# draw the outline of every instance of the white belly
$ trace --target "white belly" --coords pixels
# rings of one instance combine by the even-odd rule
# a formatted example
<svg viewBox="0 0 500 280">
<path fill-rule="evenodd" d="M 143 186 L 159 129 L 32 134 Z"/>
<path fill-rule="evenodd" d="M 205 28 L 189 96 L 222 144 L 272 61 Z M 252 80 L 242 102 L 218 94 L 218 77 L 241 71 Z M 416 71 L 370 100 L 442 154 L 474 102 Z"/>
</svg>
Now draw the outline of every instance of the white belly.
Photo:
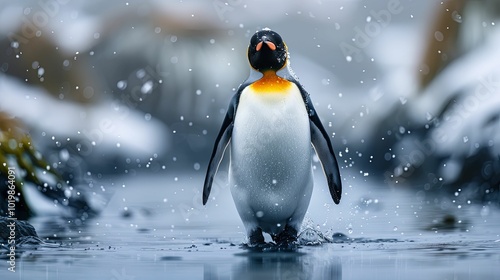
<svg viewBox="0 0 500 280">
<path fill-rule="evenodd" d="M 288 93 L 270 94 L 272 93 L 258 94 L 253 92 L 248 87 L 242 92 L 235 119 L 231 143 L 230 184 L 233 197 L 240 216 L 247 227 L 260 226 L 265 232 L 276 233 L 283 229 L 285 224 L 295 223 L 300 225 L 307 209 L 312 192 L 311 147 L 309 120 L 303 100 L 297 87 L 293 85 Z"/>
</svg>

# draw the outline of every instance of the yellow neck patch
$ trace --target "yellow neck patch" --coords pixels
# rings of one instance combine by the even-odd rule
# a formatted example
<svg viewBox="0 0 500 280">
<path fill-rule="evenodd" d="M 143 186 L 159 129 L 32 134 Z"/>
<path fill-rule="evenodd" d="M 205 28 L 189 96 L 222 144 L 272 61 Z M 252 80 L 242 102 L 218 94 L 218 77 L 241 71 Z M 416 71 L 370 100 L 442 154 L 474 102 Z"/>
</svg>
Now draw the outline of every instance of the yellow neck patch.
<svg viewBox="0 0 500 280">
<path fill-rule="evenodd" d="M 258 93 L 286 93 L 293 83 L 285 79 L 276 75 L 276 72 L 271 70 L 272 71 L 267 71 L 263 73 L 263 77 L 251 84 L 250 86 L 252 90 Z"/>
</svg>

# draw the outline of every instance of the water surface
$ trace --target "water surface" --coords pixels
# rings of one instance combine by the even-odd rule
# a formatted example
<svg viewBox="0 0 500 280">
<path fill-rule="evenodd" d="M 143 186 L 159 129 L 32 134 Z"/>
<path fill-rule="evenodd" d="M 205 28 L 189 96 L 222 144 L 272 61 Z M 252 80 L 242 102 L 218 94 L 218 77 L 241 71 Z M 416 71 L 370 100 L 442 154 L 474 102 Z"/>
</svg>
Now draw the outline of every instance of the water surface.
<svg viewBox="0 0 500 280">
<path fill-rule="evenodd" d="M 201 206 L 201 174 L 159 175 L 140 175 L 130 178 L 111 178 L 115 186 L 113 197 L 101 215 L 80 225 L 53 217 L 39 217 L 31 221 L 40 235 L 49 245 L 24 250 L 17 256 L 15 273 L 8 272 L 6 264 L 0 272 L 1 279 L 271 279 L 496 279 L 500 276 L 500 216 L 496 206 L 467 203 L 461 205 L 458 198 L 424 198 L 410 190 L 375 186 L 369 181 L 351 178 L 345 186 L 345 194 L 339 207 L 330 200 L 325 183 L 318 172 L 316 185 L 308 214 L 304 225 L 324 237 L 324 243 L 316 246 L 303 246 L 295 252 L 274 252 L 268 253 L 250 252 L 240 246 L 245 240 L 244 231 L 224 180 L 220 178 L 214 187 L 214 196 L 205 207 Z"/>
</svg>

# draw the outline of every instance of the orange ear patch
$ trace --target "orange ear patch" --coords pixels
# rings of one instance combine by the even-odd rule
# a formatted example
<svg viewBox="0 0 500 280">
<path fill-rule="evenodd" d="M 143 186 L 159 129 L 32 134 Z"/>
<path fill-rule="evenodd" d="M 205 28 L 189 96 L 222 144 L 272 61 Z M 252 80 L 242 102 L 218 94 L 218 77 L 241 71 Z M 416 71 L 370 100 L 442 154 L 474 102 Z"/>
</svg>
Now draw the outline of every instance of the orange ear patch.
<svg viewBox="0 0 500 280">
<path fill-rule="evenodd" d="M 263 73 L 263 77 L 249 86 L 254 91 L 258 93 L 286 93 L 288 89 L 292 86 L 292 82 L 285 79 L 276 75 L 276 72 L 272 71 L 267 71 Z"/>
</svg>

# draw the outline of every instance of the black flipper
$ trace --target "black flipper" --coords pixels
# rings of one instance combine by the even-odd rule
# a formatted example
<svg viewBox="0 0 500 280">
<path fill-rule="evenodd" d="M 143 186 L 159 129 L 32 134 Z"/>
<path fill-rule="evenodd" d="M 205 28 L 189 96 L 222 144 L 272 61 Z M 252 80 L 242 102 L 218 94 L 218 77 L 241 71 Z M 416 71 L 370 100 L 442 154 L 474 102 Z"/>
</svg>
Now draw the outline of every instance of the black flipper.
<svg viewBox="0 0 500 280">
<path fill-rule="evenodd" d="M 342 186 L 339 168 L 335 154 L 328 134 L 323 126 L 308 94 L 298 82 L 294 80 L 301 92 L 308 111 L 310 121 L 311 141 L 320 160 L 327 180 L 331 196 L 336 205 L 340 203 L 342 191 Z"/>
<path fill-rule="evenodd" d="M 203 193 L 203 206 L 207 203 L 211 190 L 214 177 L 223 158 L 224 152 L 228 145 L 231 139 L 236 109 L 240 94 L 244 86 L 241 86 L 237 93 L 232 99 L 223 122 L 220 130 L 216 139 L 211 157 L 208 166 L 204 184 Z"/>
</svg>

